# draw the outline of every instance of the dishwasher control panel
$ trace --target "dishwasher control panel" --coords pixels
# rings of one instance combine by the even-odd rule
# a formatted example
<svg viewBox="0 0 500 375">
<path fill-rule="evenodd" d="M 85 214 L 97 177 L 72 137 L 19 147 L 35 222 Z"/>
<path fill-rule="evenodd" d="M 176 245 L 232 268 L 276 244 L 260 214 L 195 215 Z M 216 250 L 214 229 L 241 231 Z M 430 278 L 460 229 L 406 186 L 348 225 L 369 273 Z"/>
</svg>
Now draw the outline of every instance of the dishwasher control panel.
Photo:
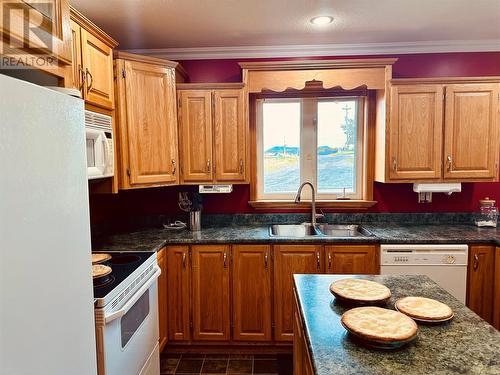
<svg viewBox="0 0 500 375">
<path fill-rule="evenodd" d="M 381 245 L 381 265 L 467 265 L 468 245 Z"/>
</svg>

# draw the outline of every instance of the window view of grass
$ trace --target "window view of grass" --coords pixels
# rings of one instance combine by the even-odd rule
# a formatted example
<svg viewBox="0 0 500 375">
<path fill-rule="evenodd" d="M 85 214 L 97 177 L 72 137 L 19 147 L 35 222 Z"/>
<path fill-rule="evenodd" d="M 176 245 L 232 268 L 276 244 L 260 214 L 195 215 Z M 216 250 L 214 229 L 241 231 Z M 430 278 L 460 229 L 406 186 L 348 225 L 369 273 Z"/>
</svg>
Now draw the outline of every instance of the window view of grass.
<svg viewBox="0 0 500 375">
<path fill-rule="evenodd" d="M 344 188 L 347 193 L 352 193 L 356 186 L 356 157 L 355 153 L 356 135 L 356 101 L 336 101 L 331 100 L 318 102 L 317 135 L 317 188 L 320 193 L 342 194 Z M 264 193 L 269 194 L 291 193 L 296 192 L 300 184 L 300 156 L 301 110 L 300 101 L 289 102 L 268 102 L 263 105 L 263 142 L 264 158 L 263 163 Z"/>
</svg>

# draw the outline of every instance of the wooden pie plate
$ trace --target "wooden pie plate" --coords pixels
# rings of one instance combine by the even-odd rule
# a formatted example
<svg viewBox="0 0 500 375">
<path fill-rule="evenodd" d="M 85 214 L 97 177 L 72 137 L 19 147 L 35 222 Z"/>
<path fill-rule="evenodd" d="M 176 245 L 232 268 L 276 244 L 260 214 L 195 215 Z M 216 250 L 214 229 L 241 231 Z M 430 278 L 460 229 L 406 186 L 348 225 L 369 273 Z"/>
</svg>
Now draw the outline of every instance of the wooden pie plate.
<svg viewBox="0 0 500 375">
<path fill-rule="evenodd" d="M 99 264 L 98 264 L 92 266 L 92 273 L 93 279 L 103 277 L 111 273 L 112 271 L 111 267 L 105 265 Z"/>
<path fill-rule="evenodd" d="M 418 327 L 414 321 L 409 317 L 397 311 L 371 306 L 360 307 L 349 310 L 341 316 L 341 324 L 356 340 L 362 344 L 372 348 L 383 349 L 397 349 L 412 342 L 416 339 L 418 331 Z"/>
<path fill-rule="evenodd" d="M 111 260 L 111 255 L 106 253 L 93 253 L 92 256 L 92 264 L 99 264 L 108 261 L 110 258 Z"/>
<path fill-rule="evenodd" d="M 391 298 L 391 291 L 384 285 L 370 280 L 350 278 L 351 279 L 343 279 L 335 281 L 330 284 L 330 292 L 341 302 L 351 304 L 364 305 L 383 304 Z"/>
<path fill-rule="evenodd" d="M 433 299 L 422 297 L 405 297 L 395 301 L 395 309 L 404 314 L 419 322 L 430 323 L 442 323 L 451 320 L 454 316 L 453 310 L 448 305 Z"/>
</svg>

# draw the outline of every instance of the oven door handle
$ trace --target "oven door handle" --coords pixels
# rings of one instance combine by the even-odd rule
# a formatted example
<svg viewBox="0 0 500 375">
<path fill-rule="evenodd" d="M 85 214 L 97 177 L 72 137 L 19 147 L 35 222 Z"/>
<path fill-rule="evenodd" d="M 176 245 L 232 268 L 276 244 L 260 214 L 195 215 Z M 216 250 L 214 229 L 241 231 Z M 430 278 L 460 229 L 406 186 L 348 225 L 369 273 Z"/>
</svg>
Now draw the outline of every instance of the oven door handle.
<svg viewBox="0 0 500 375">
<path fill-rule="evenodd" d="M 137 301 L 141 297 L 145 291 L 147 291 L 160 275 L 161 271 L 159 267 L 157 267 L 155 272 L 145 284 L 124 304 L 122 308 L 110 314 L 105 316 L 105 323 L 107 324 L 118 318 L 124 316 L 128 311 Z"/>
</svg>

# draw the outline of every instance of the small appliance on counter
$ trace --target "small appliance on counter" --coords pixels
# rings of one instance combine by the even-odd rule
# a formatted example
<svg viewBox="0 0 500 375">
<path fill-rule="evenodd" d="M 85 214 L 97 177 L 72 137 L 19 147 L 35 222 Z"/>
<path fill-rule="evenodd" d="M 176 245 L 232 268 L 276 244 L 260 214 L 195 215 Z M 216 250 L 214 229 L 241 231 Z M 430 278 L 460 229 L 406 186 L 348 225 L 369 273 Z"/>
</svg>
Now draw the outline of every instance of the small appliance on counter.
<svg viewBox="0 0 500 375">
<path fill-rule="evenodd" d="M 159 348 L 157 279 L 161 272 L 156 260 L 156 252 L 105 252 L 107 253 L 92 253 L 93 267 L 93 279 L 95 324 L 97 347 L 97 362 L 99 375 L 127 375 L 160 374 L 159 359 Z"/>
<path fill-rule="evenodd" d="M 480 211 L 478 216 L 476 220 L 476 225 L 479 227 L 497 227 L 497 223 L 499 214 L 498 208 L 495 205 L 496 200 L 492 200 L 488 197 L 487 197 L 479 201 L 480 205 Z"/>
</svg>

